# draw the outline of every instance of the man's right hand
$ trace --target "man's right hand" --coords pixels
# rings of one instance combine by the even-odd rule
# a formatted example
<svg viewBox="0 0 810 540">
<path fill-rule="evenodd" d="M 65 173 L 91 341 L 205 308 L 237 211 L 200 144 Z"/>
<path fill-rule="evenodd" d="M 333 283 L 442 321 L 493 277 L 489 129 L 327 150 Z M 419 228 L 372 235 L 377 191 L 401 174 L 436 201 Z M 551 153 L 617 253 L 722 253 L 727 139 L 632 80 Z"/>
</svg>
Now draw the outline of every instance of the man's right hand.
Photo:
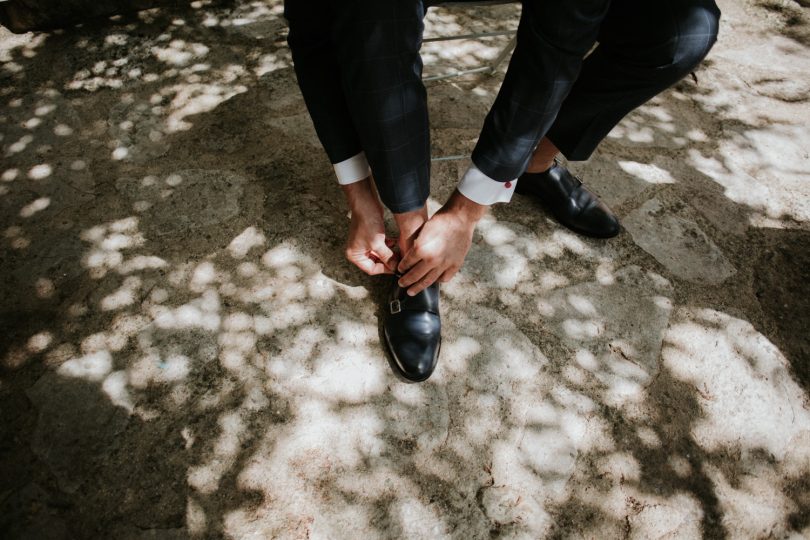
<svg viewBox="0 0 810 540">
<path fill-rule="evenodd" d="M 406 253 L 399 265 L 399 269 L 403 274 L 398 283 L 400 287 L 407 288 L 407 295 L 414 296 L 437 281 L 444 282 L 451 280 L 461 267 L 470 248 L 475 226 L 489 207 L 472 201 L 456 190 L 441 209 L 421 227 L 411 249 Z"/>
<path fill-rule="evenodd" d="M 351 221 L 347 245 L 345 253 L 348 260 L 368 275 L 390 274 L 394 273 L 400 258 L 390 249 L 396 241 L 386 238 L 382 205 L 374 190 L 371 178 L 367 178 L 361 181 L 342 186 L 351 210 Z"/>
</svg>

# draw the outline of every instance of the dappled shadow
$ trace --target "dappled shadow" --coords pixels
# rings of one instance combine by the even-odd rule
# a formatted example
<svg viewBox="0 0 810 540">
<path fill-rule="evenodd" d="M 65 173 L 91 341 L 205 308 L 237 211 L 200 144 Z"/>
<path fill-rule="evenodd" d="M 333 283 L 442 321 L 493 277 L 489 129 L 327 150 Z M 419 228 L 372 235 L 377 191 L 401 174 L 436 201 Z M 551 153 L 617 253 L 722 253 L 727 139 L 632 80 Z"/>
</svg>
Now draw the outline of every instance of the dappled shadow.
<svg viewBox="0 0 810 540">
<path fill-rule="evenodd" d="M 279 2 L 196 3 L 187 9 L 151 11 L 112 24 L 4 41 L 2 131 L 3 279 L 0 477 L 0 529 L 8 537 L 342 537 L 639 536 L 778 536 L 807 529 L 810 420 L 806 371 L 806 302 L 804 257 L 810 220 L 800 152 L 804 135 L 778 78 L 765 80 L 759 71 L 728 73 L 730 48 L 720 42 L 716 61 L 627 118 L 590 162 L 573 166 L 622 216 L 628 232 L 609 242 L 586 240 L 560 228 L 531 200 L 517 198 L 481 221 L 464 271 L 443 292 L 444 347 L 438 370 L 427 384 L 403 385 L 391 374 L 379 341 L 379 307 L 389 280 L 364 278 L 342 260 L 346 212 L 294 82 Z M 470 77 L 428 85 L 436 155 L 469 154 L 499 79 Z M 517 8 L 505 5 L 490 22 L 487 11 L 438 11 L 429 15 L 428 33 L 510 28 Z M 497 40 L 426 49 L 427 70 L 481 64 L 498 51 Z M 452 192 L 465 162 L 435 163 L 432 208 Z M 775 100 L 787 108 L 769 114 L 763 106 Z M 795 317 L 781 318 L 785 303 Z"/>
<path fill-rule="evenodd" d="M 769 14 L 778 18 L 780 32 L 790 38 L 805 46 L 810 46 L 810 29 L 807 28 L 810 23 L 810 14 L 808 14 L 808 5 L 806 1 L 802 0 L 798 0 L 794 2 L 781 2 L 773 0 L 760 0 L 755 4 L 765 9 Z"/>
</svg>

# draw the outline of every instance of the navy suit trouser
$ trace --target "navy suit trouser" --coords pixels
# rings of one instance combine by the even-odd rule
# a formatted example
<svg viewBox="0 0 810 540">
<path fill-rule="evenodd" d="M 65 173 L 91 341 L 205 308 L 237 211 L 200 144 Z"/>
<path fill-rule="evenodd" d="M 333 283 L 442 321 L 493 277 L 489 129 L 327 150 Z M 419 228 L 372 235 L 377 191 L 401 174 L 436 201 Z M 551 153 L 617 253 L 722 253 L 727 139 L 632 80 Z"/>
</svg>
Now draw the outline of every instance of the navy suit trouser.
<svg viewBox="0 0 810 540">
<path fill-rule="evenodd" d="M 471 160 L 486 176 L 504 182 L 522 175 L 539 140 L 547 136 L 569 160 L 586 160 L 606 135 L 626 114 L 680 80 L 700 63 L 716 41 L 720 12 L 713 0 L 524 0 L 517 36 L 517 44 L 497 97 L 485 121 Z M 337 163 L 365 151 L 383 204 L 397 214 L 421 208 L 429 195 L 430 145 L 426 92 L 421 80 L 422 64 L 419 53 L 426 5 L 422 0 L 285 0 L 285 14 L 290 26 L 288 41 L 300 87 L 318 135 L 332 163 Z"/>
</svg>

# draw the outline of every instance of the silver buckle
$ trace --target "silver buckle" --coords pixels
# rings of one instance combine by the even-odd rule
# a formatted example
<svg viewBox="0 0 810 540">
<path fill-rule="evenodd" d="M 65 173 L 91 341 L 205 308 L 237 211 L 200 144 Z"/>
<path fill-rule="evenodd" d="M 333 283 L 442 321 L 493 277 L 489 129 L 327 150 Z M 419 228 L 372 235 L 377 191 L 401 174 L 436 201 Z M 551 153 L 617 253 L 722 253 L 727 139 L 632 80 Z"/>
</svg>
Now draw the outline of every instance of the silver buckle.
<svg viewBox="0 0 810 540">
<path fill-rule="evenodd" d="M 401 312 L 401 305 L 399 299 L 395 299 L 390 302 L 390 313 L 393 314 L 397 314 Z"/>
</svg>

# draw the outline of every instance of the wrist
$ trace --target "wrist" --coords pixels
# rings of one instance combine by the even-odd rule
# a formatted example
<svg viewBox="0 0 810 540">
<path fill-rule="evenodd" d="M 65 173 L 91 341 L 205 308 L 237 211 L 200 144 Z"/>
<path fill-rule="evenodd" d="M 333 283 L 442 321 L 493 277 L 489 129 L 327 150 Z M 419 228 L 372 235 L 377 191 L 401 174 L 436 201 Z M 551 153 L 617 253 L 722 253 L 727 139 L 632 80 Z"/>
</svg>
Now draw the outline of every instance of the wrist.
<svg viewBox="0 0 810 540">
<path fill-rule="evenodd" d="M 428 219 L 427 208 L 427 203 L 420 208 L 413 211 L 402 213 L 394 213 L 393 216 L 399 232 L 399 246 L 402 253 L 409 252 L 417 235 Z"/>
<path fill-rule="evenodd" d="M 382 213 L 382 206 L 378 198 L 370 177 L 360 181 L 340 186 L 343 192 L 352 215 L 366 216 L 372 211 L 375 213 Z"/>
<path fill-rule="evenodd" d="M 483 216 L 487 211 L 489 206 L 480 204 L 473 201 L 465 196 L 459 191 L 455 190 L 441 210 L 451 213 L 463 221 L 466 225 L 474 226 Z"/>
</svg>

